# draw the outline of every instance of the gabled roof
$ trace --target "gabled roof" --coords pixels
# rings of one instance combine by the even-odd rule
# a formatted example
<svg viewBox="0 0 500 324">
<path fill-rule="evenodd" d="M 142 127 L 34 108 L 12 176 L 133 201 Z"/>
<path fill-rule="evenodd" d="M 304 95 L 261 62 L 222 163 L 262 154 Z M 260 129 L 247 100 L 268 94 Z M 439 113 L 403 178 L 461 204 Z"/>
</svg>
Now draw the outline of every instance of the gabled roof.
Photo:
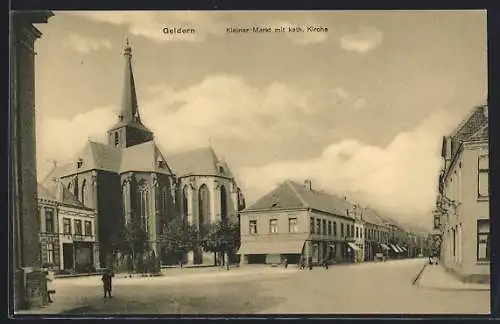
<svg viewBox="0 0 500 324">
<path fill-rule="evenodd" d="M 118 172 L 121 173 L 132 171 L 154 172 L 166 174 L 172 174 L 167 162 L 153 140 L 148 142 L 147 142 L 121 149 L 121 164 Z M 158 163 L 159 161 L 163 161 L 164 167 L 160 167 Z"/>
<path fill-rule="evenodd" d="M 347 215 L 347 210 L 351 210 L 355 205 L 346 200 L 324 192 L 312 189 L 306 189 L 305 186 L 289 180 L 287 180 L 279 185 L 276 189 L 259 199 L 254 205 L 250 206 L 247 210 L 257 210 L 277 208 L 284 208 L 288 209 L 299 208 L 309 208 L 328 213 L 340 216 L 352 218 L 354 217 Z"/>
<path fill-rule="evenodd" d="M 37 183 L 37 196 L 42 199 L 55 201 L 56 200 L 56 196 L 51 191 L 44 187 L 39 183 Z"/>
<path fill-rule="evenodd" d="M 49 200 L 67 205 L 78 208 L 84 208 L 89 209 L 84 206 L 83 203 L 78 200 L 66 187 L 62 186 L 62 191 L 63 195 L 62 195 L 61 199 L 57 199 L 57 190 L 58 190 L 56 182 L 50 179 L 46 179 L 46 182 L 51 186 L 48 188 L 39 183 L 37 185 L 37 192 L 38 198 Z"/>
<path fill-rule="evenodd" d="M 175 174 L 180 177 L 192 175 L 216 175 L 230 178 L 234 178 L 226 163 L 218 158 L 212 147 L 205 147 L 170 155 L 167 158 Z"/>
<path fill-rule="evenodd" d="M 471 142 L 487 140 L 489 139 L 489 134 L 488 130 L 489 130 L 488 124 L 484 125 L 476 132 L 467 139 L 467 142 Z"/>
</svg>

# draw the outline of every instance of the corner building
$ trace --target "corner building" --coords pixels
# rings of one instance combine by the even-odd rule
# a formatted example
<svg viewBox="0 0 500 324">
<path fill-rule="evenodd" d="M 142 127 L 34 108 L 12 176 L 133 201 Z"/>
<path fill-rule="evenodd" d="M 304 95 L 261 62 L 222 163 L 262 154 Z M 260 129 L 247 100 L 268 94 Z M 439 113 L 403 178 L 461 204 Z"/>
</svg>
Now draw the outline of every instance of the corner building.
<svg viewBox="0 0 500 324">
<path fill-rule="evenodd" d="M 238 212 L 244 204 L 243 196 L 227 164 L 219 158 L 211 147 L 202 148 L 167 156 L 156 143 L 153 132 L 142 122 L 139 111 L 132 65 L 132 51 L 127 41 L 124 51 L 125 76 L 121 109 L 117 123 L 107 131 L 107 143 L 88 142 L 75 161 L 60 167 L 55 167 L 45 181 L 59 182 L 64 186 L 85 206 L 97 210 L 97 235 L 99 243 L 100 266 L 108 266 L 112 263 L 111 236 L 133 219 L 139 222 L 147 234 L 151 251 L 163 258 L 163 263 L 178 262 L 168 258 L 160 248 L 158 240 L 163 226 L 176 217 L 184 217 L 194 224 L 200 225 L 226 218 L 237 222 Z M 199 251 L 189 255 L 187 262 L 198 264 L 213 263 L 213 255 Z"/>
</svg>

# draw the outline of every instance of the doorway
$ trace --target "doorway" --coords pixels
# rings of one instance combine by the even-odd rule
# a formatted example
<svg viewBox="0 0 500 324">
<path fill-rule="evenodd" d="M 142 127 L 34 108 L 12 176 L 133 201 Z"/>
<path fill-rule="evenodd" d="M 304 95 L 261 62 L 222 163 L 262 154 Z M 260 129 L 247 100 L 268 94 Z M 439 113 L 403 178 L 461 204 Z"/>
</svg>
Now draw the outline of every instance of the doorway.
<svg viewBox="0 0 500 324">
<path fill-rule="evenodd" d="M 72 270 L 74 267 L 74 248 L 73 244 L 69 243 L 63 243 L 63 269 L 66 270 Z"/>
</svg>

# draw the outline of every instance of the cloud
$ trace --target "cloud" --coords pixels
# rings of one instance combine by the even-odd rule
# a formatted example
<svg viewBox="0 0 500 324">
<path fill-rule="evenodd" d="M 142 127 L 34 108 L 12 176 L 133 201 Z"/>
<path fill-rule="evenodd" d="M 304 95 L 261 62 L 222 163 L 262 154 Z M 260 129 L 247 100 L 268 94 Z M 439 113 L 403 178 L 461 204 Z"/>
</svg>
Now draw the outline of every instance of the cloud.
<svg viewBox="0 0 500 324">
<path fill-rule="evenodd" d="M 163 12 L 141 11 L 112 11 L 108 12 L 102 11 L 100 12 L 73 12 L 74 15 L 97 22 L 126 26 L 130 34 L 145 37 L 158 42 L 178 41 L 187 42 L 197 42 L 205 40 L 208 35 L 224 35 L 226 26 L 218 20 L 218 14 L 193 11 L 175 11 Z M 195 29 L 194 33 L 175 34 L 163 32 L 164 28 L 174 28 Z"/>
<path fill-rule="evenodd" d="M 110 41 L 105 39 L 92 38 L 84 36 L 80 34 L 75 33 L 71 33 L 68 38 L 63 44 L 63 46 L 73 49 L 81 53 L 85 54 L 96 51 L 100 49 L 111 49 L 112 45 Z"/>
<path fill-rule="evenodd" d="M 373 27 L 363 26 L 358 28 L 357 33 L 351 34 L 347 34 L 341 37 L 340 44 L 343 49 L 349 51 L 354 51 L 362 54 L 372 50 L 379 46 L 383 40 L 383 33 L 379 30 Z"/>
<path fill-rule="evenodd" d="M 243 176 L 242 182 L 247 186 L 246 190 L 254 197 L 262 196 L 274 188 L 279 182 L 289 179 L 302 183 L 306 178 L 312 179 L 314 187 L 341 196 L 353 197 L 362 203 L 396 215 L 400 218 L 413 221 L 422 225 L 428 223 L 428 219 L 419 217 L 428 217 L 432 209 L 437 187 L 436 181 L 441 162 L 439 152 L 441 135 L 457 123 L 457 117 L 443 112 L 437 112 L 422 123 L 412 131 L 401 133 L 393 139 L 391 143 L 385 147 L 372 146 L 361 143 L 354 139 L 345 139 L 327 146 L 319 156 L 304 161 L 279 161 L 261 166 L 244 168 L 241 172 Z"/>
<path fill-rule="evenodd" d="M 366 104 L 366 99 L 362 98 L 358 98 L 354 103 L 354 107 L 355 109 L 359 109 L 363 108 Z"/>
</svg>

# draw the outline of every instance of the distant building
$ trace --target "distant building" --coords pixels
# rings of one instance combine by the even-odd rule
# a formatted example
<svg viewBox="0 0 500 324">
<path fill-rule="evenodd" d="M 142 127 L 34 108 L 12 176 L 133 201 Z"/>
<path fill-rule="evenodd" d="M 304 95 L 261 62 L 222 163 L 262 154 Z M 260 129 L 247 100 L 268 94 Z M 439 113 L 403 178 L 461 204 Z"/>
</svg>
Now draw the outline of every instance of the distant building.
<svg viewBox="0 0 500 324">
<path fill-rule="evenodd" d="M 364 232 L 365 224 L 363 218 L 363 211 L 359 204 L 355 204 L 353 208 L 347 213 L 354 218 L 354 225 L 355 229 L 354 238 L 354 243 L 358 248 L 358 250 L 355 250 L 354 253 L 355 254 L 354 259 L 357 262 L 363 262 L 365 259 L 365 239 Z"/>
<path fill-rule="evenodd" d="M 96 228 L 97 213 L 92 209 L 86 207 L 71 194 L 66 187 L 57 184 L 49 189 L 38 185 L 38 208 L 41 226 L 40 235 L 42 263 L 45 267 L 57 272 L 78 273 L 84 273 L 95 272 L 99 265 L 99 253 Z"/>
<path fill-rule="evenodd" d="M 237 221 L 238 211 L 244 207 L 244 198 L 226 162 L 219 158 L 211 147 L 197 149 L 176 154 L 167 154 L 155 141 L 153 132 L 146 127 L 140 116 L 138 101 L 132 67 L 132 50 L 127 41 L 124 51 L 124 84 L 121 110 L 117 117 L 117 123 L 106 131 L 107 143 L 100 143 L 89 141 L 72 163 L 55 167 L 47 178 L 50 182 L 56 179 L 64 186 L 85 206 L 96 210 L 98 214 L 97 234 L 100 248 L 100 265 L 104 267 L 112 264 L 114 249 L 113 237 L 123 228 L 131 224 L 138 224 L 146 234 L 149 248 L 147 252 L 155 256 L 160 256 L 164 263 L 178 263 L 177 256 L 164 250 L 160 240 L 163 228 L 174 218 L 183 217 L 199 228 L 216 221 L 225 219 Z M 197 264 L 214 264 L 214 254 L 199 250 L 182 257 L 182 261 Z"/>
<path fill-rule="evenodd" d="M 241 212 L 241 244 L 239 252 L 242 264 L 263 263 L 279 263 L 282 258 L 286 257 L 289 263 L 298 263 L 301 258 L 307 259 L 311 257 L 314 264 L 326 260 L 334 260 L 338 262 L 354 261 L 355 252 L 362 250 L 355 244 L 355 218 L 348 212 L 353 209 L 354 205 L 346 200 L 314 189 L 310 180 L 306 180 L 303 185 L 290 181 L 285 181 L 272 191 L 261 198 L 253 205 Z"/>
<path fill-rule="evenodd" d="M 467 281 L 489 281 L 491 252 L 490 245 L 489 190 L 488 127 L 488 106 L 481 106 L 473 109 L 468 117 L 464 119 L 450 135 L 443 138 L 442 152 L 443 166 L 439 179 L 439 194 L 437 202 L 438 213 L 434 215 L 440 217 L 434 220 L 441 234 L 441 260 L 445 267 Z"/>
<path fill-rule="evenodd" d="M 389 256 L 389 250 L 392 248 L 388 245 L 389 243 L 389 227 L 385 221 L 373 210 L 369 208 L 365 208 L 363 211 L 364 231 L 364 236 L 365 238 L 364 243 L 365 247 L 364 249 L 365 253 L 364 260 L 366 261 L 370 261 L 374 260 L 377 254 L 383 254 L 384 258 Z"/>
</svg>

